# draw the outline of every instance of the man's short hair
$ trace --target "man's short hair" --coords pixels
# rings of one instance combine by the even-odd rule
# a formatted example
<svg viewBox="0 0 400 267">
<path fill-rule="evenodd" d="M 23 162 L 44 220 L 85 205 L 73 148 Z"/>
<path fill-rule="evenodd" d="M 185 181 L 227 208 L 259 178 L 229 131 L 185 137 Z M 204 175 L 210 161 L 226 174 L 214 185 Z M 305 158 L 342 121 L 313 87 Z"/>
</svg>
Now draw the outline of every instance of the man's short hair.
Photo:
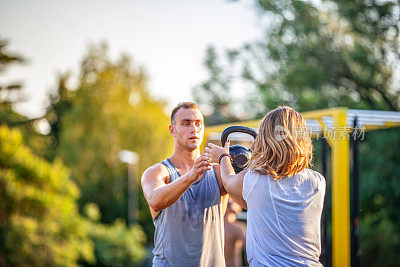
<svg viewBox="0 0 400 267">
<path fill-rule="evenodd" d="M 171 125 L 174 122 L 175 116 L 179 109 L 183 108 L 188 109 L 196 109 L 200 110 L 196 103 L 190 102 L 181 102 L 172 110 L 171 115 Z"/>
</svg>

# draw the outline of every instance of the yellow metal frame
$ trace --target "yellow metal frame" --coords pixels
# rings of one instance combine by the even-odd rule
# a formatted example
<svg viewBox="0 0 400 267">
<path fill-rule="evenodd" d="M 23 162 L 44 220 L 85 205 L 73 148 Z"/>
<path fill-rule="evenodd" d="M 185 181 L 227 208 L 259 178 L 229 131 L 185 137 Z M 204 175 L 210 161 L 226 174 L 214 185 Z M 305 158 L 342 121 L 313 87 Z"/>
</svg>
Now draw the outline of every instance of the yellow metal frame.
<svg viewBox="0 0 400 267">
<path fill-rule="evenodd" d="M 350 186 L 349 153 L 349 139 L 345 138 L 341 139 L 338 131 L 343 127 L 347 127 L 347 108 L 335 108 L 306 112 L 302 114 L 304 119 L 317 119 L 320 123 L 325 132 L 326 128 L 322 121 L 322 117 L 331 116 L 334 120 L 334 124 L 333 135 L 324 135 L 331 148 L 332 183 L 331 185 L 332 207 L 332 266 L 339 266 L 348 267 L 351 265 L 350 234 Z"/>
<path fill-rule="evenodd" d="M 331 148 L 332 184 L 331 183 L 332 206 L 332 263 L 334 267 L 348 267 L 351 265 L 350 234 L 350 180 L 349 157 L 349 138 L 340 138 L 339 130 L 347 128 L 347 115 L 348 109 L 342 107 L 311 111 L 302 113 L 303 119 L 314 119 L 318 121 L 321 126 L 326 139 Z M 232 123 L 208 127 L 205 134 L 206 140 L 209 134 L 213 132 L 221 132 L 230 125 L 240 125 L 255 128 L 259 126 L 260 120 Z M 366 125 L 366 130 L 381 129 L 396 126 L 400 126 L 399 123 L 386 122 L 386 125 L 380 126 Z M 329 134 L 326 134 L 328 130 L 323 122 L 323 117 L 333 117 L 334 123 L 334 127 Z"/>
</svg>

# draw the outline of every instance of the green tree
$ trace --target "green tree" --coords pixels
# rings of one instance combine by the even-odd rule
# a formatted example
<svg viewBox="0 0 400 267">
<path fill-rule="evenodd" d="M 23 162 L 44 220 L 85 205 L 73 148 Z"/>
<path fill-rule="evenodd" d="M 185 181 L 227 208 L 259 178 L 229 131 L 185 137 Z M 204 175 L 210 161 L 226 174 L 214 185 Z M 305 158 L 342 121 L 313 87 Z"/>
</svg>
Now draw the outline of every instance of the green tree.
<svg viewBox="0 0 400 267">
<path fill-rule="evenodd" d="M 136 225 L 127 227 L 122 219 L 117 219 L 112 225 L 105 225 L 98 222 L 100 215 L 97 205 L 90 203 L 85 206 L 85 214 L 91 219 L 88 221 L 89 237 L 94 241 L 94 251 L 96 260 L 95 264 L 87 261 L 81 261 L 82 264 L 86 266 L 141 266 L 146 255 L 146 251 L 143 245 L 146 240 L 146 237 L 140 226 Z"/>
<path fill-rule="evenodd" d="M 12 82 L 8 84 L 1 82 L 0 85 L 0 123 L 5 123 L 8 125 L 13 126 L 24 123 L 27 119 L 25 117 L 16 113 L 12 109 L 12 105 L 22 100 L 21 95 L 22 84 L 19 82 Z M 19 55 L 10 53 L 7 49 L 8 43 L 4 38 L 0 38 L 0 73 L 4 73 L 8 67 L 14 64 L 20 64 L 24 62 L 24 59 Z"/>
<path fill-rule="evenodd" d="M 127 210 L 127 185 L 126 181 L 127 167 L 118 160 L 118 153 L 123 149 L 134 151 L 140 155 L 140 164 L 139 173 L 149 166 L 160 160 L 171 152 L 171 139 L 168 132 L 169 120 L 163 110 L 164 106 L 162 102 L 154 100 L 147 91 L 145 74 L 142 69 L 133 67 L 129 57 L 123 55 L 116 61 L 111 60 L 107 54 L 107 49 L 106 45 L 92 46 L 82 62 L 79 83 L 70 103 L 71 106 L 61 119 L 61 125 L 57 148 L 56 157 L 60 157 L 71 170 L 72 175 L 82 192 L 79 202 L 81 212 L 85 204 L 93 202 L 99 206 L 102 216 L 101 220 L 105 223 L 112 223 L 117 218 L 126 218 Z M 150 237 L 154 230 L 147 205 L 141 193 L 136 192 L 139 196 L 140 215 L 139 220 Z M 135 179 L 137 187 L 141 189 L 138 174 Z"/>
<path fill-rule="evenodd" d="M 43 151 L 43 154 L 48 160 L 53 161 L 56 155 L 57 148 L 59 144 L 60 140 L 60 136 L 62 128 L 62 119 L 65 113 L 66 115 L 71 107 L 75 91 L 68 88 L 67 83 L 71 76 L 69 72 L 65 72 L 58 75 L 57 80 L 57 89 L 53 92 L 49 93 L 48 97 L 51 104 L 47 108 L 46 113 L 42 119 L 46 120 L 50 127 L 50 130 L 47 136 L 47 147 L 46 151 Z"/>
<path fill-rule="evenodd" d="M 47 149 L 47 138 L 39 133 L 36 129 L 38 118 L 28 118 L 12 110 L 14 105 L 25 101 L 25 96 L 22 92 L 23 84 L 18 81 L 8 82 L 10 83 L 0 82 L 0 125 L 5 124 L 13 128 L 17 128 L 22 134 L 26 143 L 32 148 L 35 154 L 42 156 Z M 0 37 L 0 74 L 5 73 L 6 70 L 14 64 L 22 64 L 26 62 L 26 59 L 19 55 L 8 51 L 8 41 Z"/>
<path fill-rule="evenodd" d="M 399 253 L 400 249 L 400 179 L 399 168 L 400 154 L 398 148 L 400 145 L 400 126 L 396 128 L 376 131 L 366 132 L 365 139 L 360 145 L 360 201 L 361 205 L 360 218 L 360 238 L 361 260 L 362 265 L 369 266 L 398 266 L 400 259 Z"/>
<path fill-rule="evenodd" d="M 264 110 L 260 113 L 284 103 L 300 110 L 307 110 L 337 106 L 345 106 L 353 108 L 362 108 L 392 110 L 400 110 L 400 87 L 396 79 L 399 74 L 400 65 L 399 12 L 399 1 L 342 1 L 338 0 L 322 1 L 305 1 L 255 0 L 257 13 L 269 18 L 268 26 L 263 29 L 265 33 L 264 38 L 258 41 L 246 44 L 235 50 L 236 58 L 235 62 L 241 70 L 241 74 L 233 78 L 247 83 L 249 87 L 258 90 L 258 97 L 248 99 L 247 106 L 262 107 L 259 103 L 264 104 Z"/>
<path fill-rule="evenodd" d="M 232 70 L 228 70 L 229 63 L 226 67 L 220 65 L 218 55 L 215 46 L 208 46 L 206 53 L 206 57 L 203 63 L 204 66 L 207 70 L 209 75 L 209 79 L 196 86 L 192 89 L 192 93 L 196 102 L 205 107 L 208 111 L 205 117 L 207 125 L 214 125 L 239 120 L 233 111 L 233 107 L 232 103 L 233 97 L 231 96 L 232 90 Z M 231 63 L 234 58 L 233 53 L 229 58 Z"/>
<path fill-rule="evenodd" d="M 94 258 L 92 243 L 87 236 L 87 230 L 83 219 L 79 214 L 75 201 L 78 197 L 79 191 L 75 184 L 70 180 L 66 169 L 59 161 L 51 164 L 33 154 L 23 143 L 22 135 L 16 130 L 11 130 L 3 124 L 0 128 L 0 265 L 5 266 L 76 266 L 79 258 L 85 259 L 86 261 L 93 262 Z"/>
</svg>

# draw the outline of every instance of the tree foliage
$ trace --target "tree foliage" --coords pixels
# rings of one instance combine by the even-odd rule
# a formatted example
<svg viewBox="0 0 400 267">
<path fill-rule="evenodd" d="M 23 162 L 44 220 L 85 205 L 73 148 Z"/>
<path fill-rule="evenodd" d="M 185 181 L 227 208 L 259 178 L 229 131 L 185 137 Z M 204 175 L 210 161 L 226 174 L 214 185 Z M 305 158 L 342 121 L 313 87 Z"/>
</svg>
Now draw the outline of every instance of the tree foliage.
<svg viewBox="0 0 400 267">
<path fill-rule="evenodd" d="M 209 75 L 209 79 L 192 88 L 192 93 L 196 102 L 198 103 L 208 111 L 206 115 L 206 121 L 207 125 L 212 125 L 226 123 L 230 121 L 238 121 L 237 115 L 232 112 L 233 105 L 232 104 L 233 97 L 231 96 L 232 90 L 232 74 L 225 69 L 224 68 L 219 61 L 218 55 L 215 46 L 208 46 L 206 53 L 206 57 L 203 64 Z"/>
<path fill-rule="evenodd" d="M 257 12 L 263 17 L 268 18 L 268 26 L 263 29 L 265 33 L 263 39 L 246 44 L 230 53 L 235 55 L 234 62 L 241 70 L 240 75 L 234 75 L 235 81 L 245 82 L 248 86 L 242 88 L 244 100 L 249 88 L 255 88 L 259 93 L 257 98 L 248 98 L 246 106 L 260 108 L 260 113 L 281 104 L 287 104 L 299 110 L 307 110 L 337 106 L 346 106 L 352 108 L 400 110 L 400 88 L 399 84 L 400 66 L 399 12 L 400 4 L 396 1 L 343 1 L 339 0 L 313 1 L 303 1 L 259 0 L 255 1 Z M 231 70 L 227 68 L 222 74 L 227 76 Z"/>
<path fill-rule="evenodd" d="M 56 151 L 56 157 L 60 157 L 71 170 L 72 176 L 83 193 L 79 201 L 81 212 L 86 203 L 95 203 L 99 206 L 102 216 L 101 220 L 105 223 L 112 223 L 117 218 L 126 218 L 127 210 L 127 167 L 118 158 L 118 153 L 123 149 L 134 151 L 140 155 L 140 171 L 160 160 L 171 152 L 171 141 L 168 131 L 169 120 L 163 110 L 165 104 L 152 98 L 147 91 L 146 82 L 146 75 L 142 69 L 134 68 L 129 57 L 123 56 L 114 61 L 108 57 L 106 45 L 92 46 L 82 62 L 79 83 L 72 98 L 67 100 L 70 106 L 60 119 L 59 139 Z M 153 233 L 153 227 L 147 204 L 138 190 L 140 204 L 140 221 L 145 227 L 147 233 Z M 136 171 L 136 187 L 140 188 L 138 175 Z M 54 101 L 52 111 L 56 110 Z"/>
<path fill-rule="evenodd" d="M 66 73 L 59 74 L 57 78 L 57 87 L 55 91 L 50 93 L 48 96 L 50 103 L 43 118 L 46 120 L 49 125 L 50 130 L 46 139 L 47 149 L 42 153 L 48 160 L 53 161 L 56 155 L 57 148 L 60 141 L 60 137 L 62 129 L 62 119 L 65 114 L 67 114 L 71 107 L 75 91 L 68 88 L 67 83 L 71 76 L 69 72 L 64 72 Z"/>
<path fill-rule="evenodd" d="M 34 180 L 28 177 L 25 170 L 20 174 L 22 167 L 17 164 L 6 166 L 12 158 L 6 150 L 0 151 L 1 159 L 1 198 L 2 210 L 0 265 L 21 265 L 29 263 L 41 266 L 46 265 L 74 266 L 78 263 L 88 266 L 138 266 L 146 255 L 143 244 L 147 240 L 142 228 L 137 225 L 126 227 L 121 219 L 126 217 L 127 167 L 118 160 L 118 152 L 122 149 L 129 149 L 139 153 L 142 169 L 165 156 L 171 147 L 168 135 L 168 119 L 163 110 L 164 104 L 153 99 L 147 92 L 144 70 L 133 68 L 128 56 L 123 56 L 114 62 L 108 58 L 106 46 L 93 46 L 83 61 L 77 89 L 72 91 L 67 85 L 72 76 L 67 72 L 59 75 L 57 89 L 49 95 L 50 104 L 44 117 L 31 120 L 13 111 L 12 106 L 22 100 L 15 97 L 13 103 L 6 90 L 19 90 L 22 85 L 2 86 L 2 98 L 0 102 L 0 118 L 4 118 L 1 122 L 15 129 L 17 146 L 23 146 L 22 139 L 32 150 L 30 155 L 42 164 L 33 164 L 28 155 L 17 153 L 19 161 L 26 160 L 24 167 L 37 176 Z M 102 222 L 94 220 L 87 220 L 79 215 L 77 206 L 82 213 L 86 203 L 96 203 L 103 211 Z M 140 221 L 151 237 L 153 230 L 151 217 L 142 194 L 137 191 L 140 196 Z M 0 44 L 2 71 L 12 62 L 22 62 L 19 58 L 5 52 L 6 42 Z M 49 124 L 51 131 L 47 134 L 39 134 L 34 124 L 43 120 Z M 60 162 L 61 158 L 71 169 L 71 175 L 78 187 L 68 180 L 69 175 L 67 169 Z M 52 165 L 34 155 L 44 156 Z M 56 183 L 56 188 L 48 187 L 46 183 Z M 8 139 L 1 143 L 9 149 Z M 45 170 L 47 164 L 52 170 Z M 7 137 L 3 130 L 3 138 Z"/>
<path fill-rule="evenodd" d="M 92 243 L 87 236 L 87 231 L 83 218 L 79 216 L 78 209 L 75 201 L 78 197 L 79 191 L 75 184 L 70 179 L 66 169 L 59 161 L 51 164 L 33 154 L 23 143 L 22 135 L 16 130 L 11 130 L 3 124 L 0 128 L 0 245 L 0 266 L 25 266 L 29 265 L 42 266 L 76 266 L 79 258 L 92 262 L 94 258 Z"/>
<path fill-rule="evenodd" d="M 398 266 L 400 259 L 400 224 L 400 184 L 399 164 L 400 156 L 398 149 L 400 145 L 400 127 L 397 128 L 368 132 L 365 137 L 365 139 L 360 145 L 360 201 L 361 205 L 360 218 L 360 233 L 361 261 L 363 265 L 374 266 Z"/>
<path fill-rule="evenodd" d="M 0 127 L 0 266 L 76 266 L 80 264 L 88 266 L 139 266 L 146 254 L 144 247 L 146 237 L 140 225 L 126 227 L 124 221 L 116 220 L 112 225 L 105 225 L 98 222 L 100 214 L 95 204 L 88 205 L 86 214 L 89 219 L 83 217 L 79 214 L 76 202 L 79 196 L 79 189 L 71 180 L 65 166 L 58 161 L 51 164 L 33 154 L 23 143 L 22 135 L 16 130 L 11 130 L 5 125 Z"/>
<path fill-rule="evenodd" d="M 0 124 L 5 124 L 12 128 L 18 129 L 22 134 L 25 141 L 35 154 L 40 155 L 44 155 L 47 150 L 47 138 L 39 133 L 36 129 L 37 123 L 38 122 L 36 118 L 31 119 L 14 111 L 13 109 L 14 105 L 26 101 L 25 96 L 22 91 L 24 85 L 19 81 L 12 81 L 7 83 L 0 80 Z M 21 55 L 14 53 L 8 51 L 9 42 L 6 40 L 0 37 L 0 74 L 4 74 L 11 65 L 26 63 L 26 60 Z"/>
<path fill-rule="evenodd" d="M 25 120 L 24 116 L 17 113 L 12 110 L 12 105 L 21 100 L 21 92 L 22 84 L 19 82 L 12 82 L 7 84 L 1 81 L 0 86 L 0 123 L 5 123 L 9 125 L 17 125 L 23 123 Z M 13 54 L 7 50 L 8 42 L 4 39 L 0 37 L 0 73 L 4 73 L 8 67 L 14 64 L 20 64 L 24 62 L 24 59 L 19 55 Z"/>
<path fill-rule="evenodd" d="M 146 251 L 143 245 L 146 241 L 146 237 L 142 229 L 139 225 L 129 226 L 127 227 L 125 223 L 122 219 L 117 219 L 113 224 L 107 225 L 99 223 L 100 213 L 97 205 L 93 203 L 90 203 L 85 206 L 85 210 L 84 212 L 89 219 L 87 222 L 88 234 L 94 245 L 95 263 L 82 259 L 81 262 L 84 266 L 141 266 L 146 255 Z"/>
<path fill-rule="evenodd" d="M 92 264 L 90 262 L 84 262 L 84 265 L 91 266 L 114 266 L 118 267 L 133 266 L 141 266 L 143 260 L 146 256 L 146 251 L 143 245 L 146 240 L 146 236 L 139 225 L 126 227 L 124 220 L 118 219 L 112 225 L 97 224 L 91 225 L 89 228 L 89 236 L 94 243 L 94 251 L 96 260 L 96 264 Z"/>
</svg>

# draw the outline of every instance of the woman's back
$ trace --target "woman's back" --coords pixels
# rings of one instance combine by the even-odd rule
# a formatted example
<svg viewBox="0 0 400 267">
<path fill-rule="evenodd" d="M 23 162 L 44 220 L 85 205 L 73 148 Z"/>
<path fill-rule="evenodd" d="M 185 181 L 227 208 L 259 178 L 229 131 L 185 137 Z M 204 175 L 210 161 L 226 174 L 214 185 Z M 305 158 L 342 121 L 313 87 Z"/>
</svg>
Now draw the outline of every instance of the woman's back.
<svg viewBox="0 0 400 267">
<path fill-rule="evenodd" d="M 247 253 L 250 264 L 256 266 L 261 264 L 268 266 L 320 266 L 319 260 L 320 250 L 320 223 L 325 192 L 325 180 L 322 175 L 315 171 L 306 169 L 295 175 L 274 180 L 271 176 L 258 174 L 249 170 L 243 180 L 243 197 L 247 204 L 248 209 L 247 216 Z"/>
</svg>

